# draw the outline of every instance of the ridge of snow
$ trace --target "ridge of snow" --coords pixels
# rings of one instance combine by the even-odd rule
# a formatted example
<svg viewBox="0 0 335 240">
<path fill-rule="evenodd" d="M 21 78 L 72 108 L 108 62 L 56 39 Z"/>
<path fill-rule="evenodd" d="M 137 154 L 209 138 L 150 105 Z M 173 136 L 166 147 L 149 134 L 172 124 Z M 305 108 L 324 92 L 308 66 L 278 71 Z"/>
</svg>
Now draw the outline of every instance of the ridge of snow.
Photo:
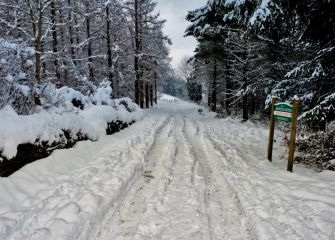
<svg viewBox="0 0 335 240">
<path fill-rule="evenodd" d="M 128 123 L 140 120 L 143 116 L 143 111 L 136 105 L 132 105 L 133 112 L 129 112 L 121 106 L 114 107 L 105 105 L 94 105 L 84 110 L 78 110 L 78 112 L 69 111 L 63 108 L 53 108 L 49 110 L 42 110 L 38 113 L 25 116 L 16 114 L 16 112 L 9 106 L 4 107 L 0 112 L 0 151 L 3 157 L 10 159 L 16 156 L 17 152 L 17 145 L 25 143 L 34 143 L 38 140 L 40 142 L 46 142 L 50 144 L 61 140 L 63 134 L 63 130 L 70 130 L 73 137 L 79 133 L 87 135 L 92 140 L 96 140 L 105 135 L 106 133 L 107 123 L 119 120 Z"/>
</svg>

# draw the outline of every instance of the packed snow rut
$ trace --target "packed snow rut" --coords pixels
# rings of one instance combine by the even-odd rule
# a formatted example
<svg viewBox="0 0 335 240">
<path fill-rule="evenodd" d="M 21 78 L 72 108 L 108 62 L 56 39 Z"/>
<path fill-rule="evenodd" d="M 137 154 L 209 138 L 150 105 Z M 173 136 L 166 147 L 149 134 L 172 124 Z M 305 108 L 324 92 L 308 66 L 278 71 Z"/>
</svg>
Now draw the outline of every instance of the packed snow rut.
<svg viewBox="0 0 335 240">
<path fill-rule="evenodd" d="M 147 164 L 143 173 L 143 177 L 129 192 L 128 196 L 123 203 L 103 229 L 98 239 L 171 239 L 171 235 L 175 239 L 211 239 L 207 222 L 206 208 L 204 198 L 204 193 L 202 189 L 199 185 L 204 185 L 201 177 L 194 176 L 196 167 L 195 159 L 186 140 L 185 131 L 185 123 L 183 118 L 174 116 L 170 124 L 167 124 L 158 135 L 155 145 L 156 145 L 147 157 Z"/>
<path fill-rule="evenodd" d="M 199 129 L 204 130 L 203 126 L 201 126 L 199 122 L 193 120 L 189 120 L 188 134 L 194 154 L 194 157 L 197 158 L 203 171 L 203 175 L 206 183 L 206 188 L 205 192 L 208 206 L 208 211 L 209 227 L 212 233 L 212 239 L 253 239 L 247 220 L 237 195 L 233 187 L 229 184 L 221 170 L 222 166 L 221 162 L 223 156 L 217 155 L 215 147 L 205 136 L 204 132 L 200 131 Z M 191 137 L 195 135 L 198 137 Z"/>
<path fill-rule="evenodd" d="M 5 190 L 10 197 L 0 196 L 0 239 L 9 240 L 31 239 L 36 240 L 94 240 L 159 239 L 247 240 L 283 240 L 326 240 L 335 239 L 335 189 L 334 182 L 297 174 L 288 173 L 265 160 L 267 130 L 248 123 L 242 124 L 236 120 L 229 119 L 223 120 L 215 119 L 212 113 L 198 114 L 198 106 L 186 102 L 166 103 L 161 102 L 158 108 L 149 110 L 144 120 L 119 133 L 96 142 L 86 142 L 78 144 L 74 149 L 58 151 L 48 158 L 27 166 L 9 178 L 0 180 L 0 188 Z"/>
</svg>

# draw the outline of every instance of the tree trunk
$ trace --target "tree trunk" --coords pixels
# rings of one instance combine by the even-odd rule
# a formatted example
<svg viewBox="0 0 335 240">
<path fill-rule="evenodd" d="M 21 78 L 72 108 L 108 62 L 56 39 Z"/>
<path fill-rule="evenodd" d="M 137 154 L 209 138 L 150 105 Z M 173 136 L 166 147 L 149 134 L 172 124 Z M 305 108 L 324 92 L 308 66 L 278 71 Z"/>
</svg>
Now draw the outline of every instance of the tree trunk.
<svg viewBox="0 0 335 240">
<path fill-rule="evenodd" d="M 244 95 L 242 98 L 242 110 L 243 114 L 242 112 L 243 121 L 247 121 L 249 119 L 248 116 L 248 99 L 247 95 Z"/>
<path fill-rule="evenodd" d="M 113 90 L 115 98 L 119 98 L 120 96 L 120 87 L 119 76 L 116 74 L 114 76 L 113 83 L 114 81 L 114 88 Z M 116 61 L 113 66 L 114 69 L 113 69 L 115 73 L 117 73 L 118 71 L 118 64 Z"/>
<path fill-rule="evenodd" d="M 157 93 L 157 73 L 155 73 L 154 89 L 154 95 L 155 93 L 154 100 L 155 104 L 157 104 L 157 99 L 158 101 L 157 96 L 158 98 Z"/>
<path fill-rule="evenodd" d="M 36 39 L 35 42 L 35 80 L 39 85 L 41 81 L 41 52 L 40 41 Z"/>
<path fill-rule="evenodd" d="M 61 78 L 59 69 L 58 54 L 58 41 L 56 27 L 56 8 L 55 1 L 52 1 L 50 5 L 51 9 L 51 17 L 52 25 L 51 29 L 52 33 L 52 45 L 54 60 L 54 69 L 57 81 L 58 82 L 60 82 Z"/>
<path fill-rule="evenodd" d="M 227 87 L 228 83 L 227 85 L 227 80 L 228 78 L 226 74 L 224 81 L 223 82 L 223 99 L 221 99 L 221 112 L 224 113 L 222 112 L 227 112 L 227 97 L 228 99 L 227 94 L 228 89 Z"/>
<path fill-rule="evenodd" d="M 42 83 L 41 82 L 41 69 L 42 63 L 41 59 L 42 51 L 42 39 L 43 19 L 43 13 L 41 9 L 39 9 L 38 19 L 37 24 L 33 23 L 33 30 L 34 34 L 36 37 L 34 44 L 35 50 L 35 79 L 38 84 Z M 33 17 L 32 16 L 32 21 L 34 19 Z M 30 15 L 33 16 L 33 13 Z"/>
<path fill-rule="evenodd" d="M 250 116 L 253 116 L 255 114 L 256 110 L 256 102 L 255 100 L 256 96 L 251 96 L 250 99 Z"/>
<path fill-rule="evenodd" d="M 249 119 L 248 112 L 248 95 L 246 92 L 246 91 L 248 84 L 248 64 L 248 47 L 245 51 L 243 58 L 244 62 L 242 73 L 242 84 L 243 82 L 242 88 L 243 92 L 242 101 L 242 115 L 243 121 L 247 121 Z"/>
<path fill-rule="evenodd" d="M 77 64 L 75 58 L 76 60 L 74 45 L 73 33 L 72 20 L 72 13 L 71 15 L 72 9 L 70 8 L 71 6 L 71 0 L 68 0 L 68 8 L 70 9 L 68 13 L 68 29 L 69 33 L 70 47 L 71 57 L 74 65 L 76 66 Z"/>
<path fill-rule="evenodd" d="M 136 102 L 139 106 L 141 103 L 141 89 L 140 78 L 139 59 L 140 40 L 139 31 L 139 14 L 138 10 L 139 10 L 138 0 L 135 0 L 134 4 L 134 8 L 135 16 L 134 15 L 135 21 L 135 52 L 134 59 L 135 79 L 135 104 Z"/>
<path fill-rule="evenodd" d="M 43 18 L 42 20 L 43 14 L 40 8 L 38 14 L 37 21 L 36 21 L 34 13 L 32 9 L 29 10 L 30 19 L 32 24 L 32 28 L 35 39 L 34 41 L 35 57 L 35 71 L 34 76 L 35 74 L 35 81 L 33 82 L 37 82 L 39 85 L 41 81 L 41 62 L 42 42 L 42 32 Z"/>
<path fill-rule="evenodd" d="M 140 93 L 140 106 L 143 110 L 144 106 L 144 83 L 142 79 L 140 81 L 140 87 L 139 85 L 140 91 L 139 89 Z"/>
<path fill-rule="evenodd" d="M 139 105 L 140 105 L 140 79 L 138 65 L 138 59 L 135 55 L 135 103 Z"/>
<path fill-rule="evenodd" d="M 217 102 L 217 74 L 218 76 L 217 71 L 217 63 L 216 59 L 214 59 L 214 63 L 213 80 L 212 86 L 211 103 L 211 111 L 216 112 Z"/>
<path fill-rule="evenodd" d="M 109 6 L 106 6 L 106 18 L 107 24 L 106 28 L 107 46 L 108 67 L 108 75 L 109 79 L 113 92 L 116 92 L 115 86 L 113 78 L 113 74 L 112 53 L 111 44 L 110 27 L 110 21 Z M 114 97 L 114 94 L 113 95 Z"/>
<path fill-rule="evenodd" d="M 208 106 L 211 111 L 212 97 L 212 91 L 210 88 L 208 91 L 208 101 L 207 99 L 208 103 Z"/>
<path fill-rule="evenodd" d="M 66 67 L 65 68 L 63 71 L 59 70 L 60 76 L 60 83 L 66 85 L 70 84 L 68 80 L 69 72 L 67 65 L 69 65 L 67 61 L 62 58 L 60 59 L 62 60 L 58 60 L 59 65 L 60 64 L 62 64 Z M 59 33 L 60 31 L 60 36 L 61 46 L 66 46 L 67 43 L 65 38 L 65 34 L 64 32 L 65 28 L 61 27 Z M 60 25 L 63 26 L 64 22 L 62 10 L 60 7 L 59 12 L 59 17 Z M 59 57 L 61 57 L 61 51 L 59 54 Z"/>
<path fill-rule="evenodd" d="M 76 36 L 76 45 L 79 46 L 80 42 L 80 35 L 78 29 L 78 27 L 75 28 L 76 34 L 75 38 Z M 74 20 L 75 26 L 78 26 L 78 19 L 76 13 L 74 16 Z"/>
<path fill-rule="evenodd" d="M 242 100 L 242 115 L 243 121 L 247 121 L 249 119 L 248 112 L 248 95 L 245 93 L 243 93 Z M 245 90 L 247 85 L 247 79 L 246 72 L 244 72 L 243 81 L 243 90 Z"/>
<path fill-rule="evenodd" d="M 226 87 L 225 102 L 225 109 L 227 114 L 230 115 L 231 113 L 230 104 L 231 102 L 229 98 L 230 98 L 231 89 L 232 89 L 230 78 L 230 69 L 231 67 L 229 62 L 227 62 L 226 67 L 226 76 L 225 83 Z"/>
<path fill-rule="evenodd" d="M 154 99 L 153 100 L 154 96 L 153 90 L 153 86 L 154 85 L 150 84 L 150 103 L 151 107 L 153 107 L 153 103 Z"/>
<path fill-rule="evenodd" d="M 321 120 L 319 125 L 320 127 L 320 131 L 326 131 L 326 126 L 327 124 L 325 120 Z"/>
<path fill-rule="evenodd" d="M 147 81 L 145 84 L 145 102 L 146 108 L 149 108 L 150 107 L 150 103 L 149 90 L 149 84 Z"/>
<path fill-rule="evenodd" d="M 91 17 L 87 16 L 86 21 L 86 30 L 88 43 L 88 47 L 87 51 L 88 57 L 89 75 L 91 81 L 94 81 L 94 74 L 92 56 L 92 41 L 90 40 L 91 36 L 90 27 L 91 21 L 90 23 L 90 18 Z M 86 13 L 89 14 L 90 14 L 90 7 L 89 2 L 86 7 Z"/>
</svg>

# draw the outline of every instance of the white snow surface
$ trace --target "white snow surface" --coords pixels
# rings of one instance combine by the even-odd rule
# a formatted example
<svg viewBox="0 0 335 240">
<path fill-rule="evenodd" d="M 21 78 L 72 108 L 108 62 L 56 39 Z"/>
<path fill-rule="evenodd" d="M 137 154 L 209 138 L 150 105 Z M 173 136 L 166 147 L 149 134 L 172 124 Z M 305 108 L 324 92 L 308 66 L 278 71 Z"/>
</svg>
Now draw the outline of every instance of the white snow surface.
<svg viewBox="0 0 335 240">
<path fill-rule="evenodd" d="M 145 118 L 126 129 L 111 136 L 106 136 L 95 142 L 80 142 L 73 149 L 57 150 L 49 157 L 26 166 L 8 178 L 0 178 L 0 240 L 20 240 L 24 239 L 39 240 L 53 240 L 168 239 L 223 239 L 326 240 L 335 239 L 335 172 L 316 173 L 303 171 L 297 167 L 294 173 L 286 172 L 281 161 L 276 156 L 272 164 L 265 159 L 268 130 L 250 122 L 244 123 L 234 119 L 217 119 L 210 113 L 198 114 L 199 106 L 180 101 L 173 103 L 160 101 L 158 107 L 148 110 Z"/>
<path fill-rule="evenodd" d="M 158 98 L 162 101 L 169 102 L 176 102 L 178 101 L 178 97 L 177 99 L 176 97 L 165 94 L 160 94 L 162 95 Z"/>
</svg>

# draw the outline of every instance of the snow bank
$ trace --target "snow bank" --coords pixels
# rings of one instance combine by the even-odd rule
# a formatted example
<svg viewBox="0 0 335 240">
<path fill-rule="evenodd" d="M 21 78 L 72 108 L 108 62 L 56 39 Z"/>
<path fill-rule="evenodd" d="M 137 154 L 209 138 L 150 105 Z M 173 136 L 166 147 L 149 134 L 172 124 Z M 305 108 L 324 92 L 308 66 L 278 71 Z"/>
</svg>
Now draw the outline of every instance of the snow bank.
<svg viewBox="0 0 335 240">
<path fill-rule="evenodd" d="M 160 98 L 161 101 L 170 102 L 178 102 L 178 98 L 165 94 L 162 94 L 162 96 Z"/>
<path fill-rule="evenodd" d="M 16 156 L 18 145 L 25 143 L 46 142 L 49 144 L 60 141 L 64 134 L 63 129 L 71 132 L 73 139 L 80 133 L 85 135 L 92 140 L 96 140 L 105 135 L 106 133 L 107 124 L 114 121 L 120 121 L 128 123 L 142 119 L 143 113 L 141 109 L 129 99 L 116 100 L 114 106 L 102 105 L 92 105 L 82 110 L 76 109 L 54 108 L 47 110 L 42 109 L 39 113 L 25 116 L 17 114 L 12 107 L 7 106 L 0 111 L 0 152 L 3 157 L 10 159 Z M 80 95 L 73 90 L 66 89 L 67 95 L 75 96 L 82 100 L 87 101 Z M 130 108 L 126 109 L 122 102 L 128 103 Z M 68 102 L 73 98 L 67 98 Z"/>
</svg>

